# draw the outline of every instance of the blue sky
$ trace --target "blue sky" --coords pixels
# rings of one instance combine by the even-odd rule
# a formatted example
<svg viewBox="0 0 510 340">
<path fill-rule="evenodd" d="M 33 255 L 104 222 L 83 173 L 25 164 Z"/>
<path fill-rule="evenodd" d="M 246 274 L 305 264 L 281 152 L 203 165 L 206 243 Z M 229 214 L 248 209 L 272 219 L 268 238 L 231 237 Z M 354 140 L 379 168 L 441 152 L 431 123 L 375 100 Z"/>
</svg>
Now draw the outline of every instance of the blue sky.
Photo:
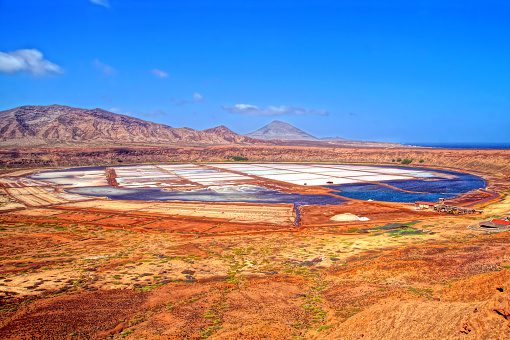
<svg viewBox="0 0 510 340">
<path fill-rule="evenodd" d="M 469 1 L 417 1 L 391 0 L 379 1 L 357 0 L 348 1 L 250 0 L 237 1 L 63 0 L 0 0 L 0 109 L 31 104 L 43 105 L 55 103 L 86 108 L 99 107 L 178 127 L 185 126 L 201 129 L 223 124 L 240 133 L 249 132 L 275 119 L 289 122 L 317 136 L 338 136 L 355 139 L 406 142 L 510 142 L 510 2 L 503 0 Z"/>
</svg>

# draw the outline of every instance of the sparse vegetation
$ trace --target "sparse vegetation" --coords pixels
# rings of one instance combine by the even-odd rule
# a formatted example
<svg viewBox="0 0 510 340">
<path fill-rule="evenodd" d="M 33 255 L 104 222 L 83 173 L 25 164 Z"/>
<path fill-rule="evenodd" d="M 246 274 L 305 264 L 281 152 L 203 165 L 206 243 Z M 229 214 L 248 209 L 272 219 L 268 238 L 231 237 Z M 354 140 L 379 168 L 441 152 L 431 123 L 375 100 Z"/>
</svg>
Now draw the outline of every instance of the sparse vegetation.
<svg viewBox="0 0 510 340">
<path fill-rule="evenodd" d="M 317 327 L 316 329 L 324 330 L 328 328 L 324 323 L 326 320 L 327 313 L 322 306 L 323 299 L 322 294 L 327 287 L 327 283 L 324 279 L 321 274 L 315 271 L 309 266 L 303 266 L 304 261 L 299 265 L 293 264 L 295 265 L 288 264 L 286 272 L 301 276 L 306 280 L 310 282 L 310 289 L 302 296 L 303 302 L 302 307 L 307 315 L 307 320 L 304 322 L 298 322 L 293 325 L 295 329 L 309 329 L 312 327 Z"/>
<path fill-rule="evenodd" d="M 357 314 L 363 310 L 358 306 L 356 305 L 348 305 L 337 311 L 336 314 L 341 320 L 345 320 Z"/>
<path fill-rule="evenodd" d="M 408 288 L 409 292 L 410 292 L 416 295 L 425 297 L 430 298 L 432 297 L 433 293 L 433 289 L 431 288 L 422 288 L 410 287 Z"/>
<path fill-rule="evenodd" d="M 423 231 L 412 227 L 404 227 L 406 228 L 397 229 L 388 231 L 387 234 L 393 236 L 398 237 L 402 236 L 415 235 L 422 235 L 423 233 Z"/>
<path fill-rule="evenodd" d="M 209 324 L 200 331 L 200 336 L 204 339 L 210 337 L 214 333 L 220 329 L 221 329 L 223 321 L 223 316 L 224 312 L 228 309 L 228 304 L 225 300 L 226 295 L 228 292 L 228 290 L 223 290 L 220 295 L 219 299 L 212 304 L 206 311 L 203 316 Z"/>
<path fill-rule="evenodd" d="M 232 156 L 227 159 L 229 159 L 233 161 L 238 162 L 248 161 L 248 158 L 243 156 Z"/>
<path fill-rule="evenodd" d="M 330 325 L 321 325 L 317 328 L 317 332 L 319 332 L 330 329 L 331 328 L 333 327 Z"/>
<path fill-rule="evenodd" d="M 144 292 L 149 292 L 163 285 L 161 284 L 151 284 L 143 286 L 137 290 Z"/>
<path fill-rule="evenodd" d="M 134 332 L 134 329 L 129 329 L 122 331 L 120 334 L 121 337 L 123 338 L 128 336 Z"/>
</svg>

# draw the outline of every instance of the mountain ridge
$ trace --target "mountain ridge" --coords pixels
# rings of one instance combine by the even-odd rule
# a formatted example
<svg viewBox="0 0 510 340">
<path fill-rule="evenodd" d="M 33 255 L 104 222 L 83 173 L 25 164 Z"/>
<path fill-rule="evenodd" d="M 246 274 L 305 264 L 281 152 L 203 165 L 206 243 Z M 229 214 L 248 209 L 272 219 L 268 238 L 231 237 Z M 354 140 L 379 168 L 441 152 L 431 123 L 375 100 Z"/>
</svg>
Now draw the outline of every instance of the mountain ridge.
<svg viewBox="0 0 510 340">
<path fill-rule="evenodd" d="M 45 106 L 27 105 L 0 111 L 0 148 L 6 148 L 13 149 L 17 148 L 60 147 L 82 147 L 86 148 L 99 147 L 160 146 L 175 146 L 179 147 L 194 146 L 239 145 L 325 146 L 329 145 L 346 146 L 395 146 L 395 143 L 368 142 L 347 140 L 339 137 L 327 138 L 318 138 L 288 123 L 276 120 L 253 132 L 245 135 L 239 134 L 222 125 L 202 130 L 198 130 L 187 127 L 174 127 L 108 111 L 100 108 L 86 109 L 54 104 Z"/>
<path fill-rule="evenodd" d="M 256 144 L 262 142 L 251 138 L 237 134 L 224 126 L 220 126 L 203 130 L 195 130 L 187 127 L 177 128 L 107 111 L 99 108 L 89 109 L 84 109 L 55 104 L 46 106 L 28 105 L 6 110 L 0 112 L 0 146 L 15 146 L 20 147 L 72 145 L 125 145 L 136 144 L 161 145 L 168 144 L 191 145 L 240 144 Z"/>
</svg>

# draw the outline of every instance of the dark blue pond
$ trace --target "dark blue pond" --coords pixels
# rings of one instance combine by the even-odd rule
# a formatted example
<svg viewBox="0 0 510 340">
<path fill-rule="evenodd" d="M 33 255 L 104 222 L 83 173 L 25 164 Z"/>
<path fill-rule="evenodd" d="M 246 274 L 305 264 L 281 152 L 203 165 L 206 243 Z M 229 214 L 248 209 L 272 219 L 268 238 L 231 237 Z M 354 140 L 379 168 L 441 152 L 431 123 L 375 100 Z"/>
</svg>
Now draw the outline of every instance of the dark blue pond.
<svg viewBox="0 0 510 340">
<path fill-rule="evenodd" d="M 88 187 L 68 189 L 67 192 L 84 195 L 98 197 L 106 197 L 117 200 L 145 200 L 168 201 L 192 201 L 215 202 L 243 202 L 266 203 L 285 203 L 305 205 L 341 204 L 345 200 L 327 195 L 314 195 L 292 194 L 250 185 L 240 185 L 236 186 L 210 187 L 212 188 L 185 191 L 167 191 L 157 188 L 118 188 L 106 186 L 94 187 Z"/>
<path fill-rule="evenodd" d="M 396 188 L 413 192 L 404 192 L 381 185 L 369 183 L 365 183 L 347 184 L 329 187 L 335 189 L 337 194 L 350 198 L 364 200 L 373 200 L 393 202 L 404 202 L 427 201 L 436 202 L 441 198 L 450 199 L 472 190 L 486 187 L 486 181 L 477 176 L 469 174 L 455 172 L 434 170 L 434 172 L 452 175 L 452 178 L 443 178 L 437 177 L 420 180 L 409 180 L 385 181 L 384 184 L 390 185 Z"/>
</svg>

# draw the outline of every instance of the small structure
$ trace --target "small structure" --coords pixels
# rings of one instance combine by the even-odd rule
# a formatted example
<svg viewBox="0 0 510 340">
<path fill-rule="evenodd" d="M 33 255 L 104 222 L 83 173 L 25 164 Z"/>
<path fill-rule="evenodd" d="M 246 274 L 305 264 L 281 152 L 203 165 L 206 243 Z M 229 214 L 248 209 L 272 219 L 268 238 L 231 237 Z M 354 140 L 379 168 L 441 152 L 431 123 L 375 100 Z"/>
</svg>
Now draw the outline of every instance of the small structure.
<svg viewBox="0 0 510 340">
<path fill-rule="evenodd" d="M 491 232 L 497 232 L 506 231 L 510 230 L 510 221 L 507 219 L 493 219 L 489 221 L 484 221 L 479 223 L 478 228 L 471 228 L 474 229 L 483 230 Z"/>
<path fill-rule="evenodd" d="M 433 209 L 436 204 L 437 203 L 432 202 L 420 201 L 416 201 L 415 203 L 415 207 L 419 209 Z"/>
<path fill-rule="evenodd" d="M 506 219 L 493 219 L 491 222 L 495 223 L 493 224 L 501 225 L 505 225 L 510 226 L 510 219 L 509 221 L 507 217 Z"/>
<path fill-rule="evenodd" d="M 415 207 L 418 209 L 426 209 L 433 210 L 437 212 L 458 215 L 470 214 L 477 213 L 481 213 L 482 211 L 471 208 L 465 207 L 456 206 L 447 204 L 444 199 L 439 199 L 439 203 L 420 201 L 415 202 Z"/>
<path fill-rule="evenodd" d="M 434 206 L 434 210 L 438 212 L 440 212 L 457 215 L 471 214 L 478 213 L 482 213 L 482 211 L 471 208 L 455 206 L 452 205 L 442 204 L 441 203 Z"/>
</svg>

